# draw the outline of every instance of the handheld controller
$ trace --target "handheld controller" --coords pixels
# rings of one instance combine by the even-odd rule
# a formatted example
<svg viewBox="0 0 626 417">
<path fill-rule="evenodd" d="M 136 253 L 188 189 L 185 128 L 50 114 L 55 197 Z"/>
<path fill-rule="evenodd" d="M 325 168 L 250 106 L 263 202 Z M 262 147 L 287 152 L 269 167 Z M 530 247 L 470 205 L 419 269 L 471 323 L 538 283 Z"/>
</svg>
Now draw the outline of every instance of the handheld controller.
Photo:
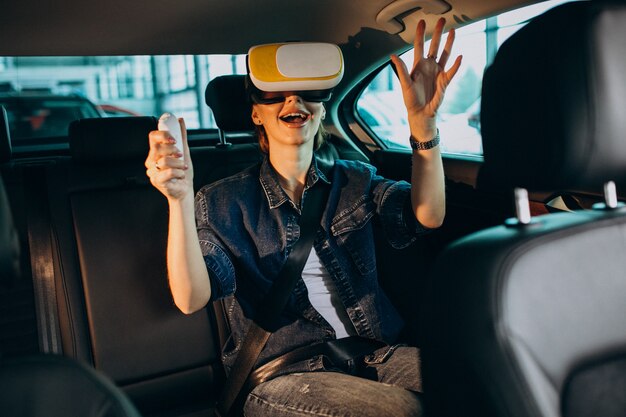
<svg viewBox="0 0 626 417">
<path fill-rule="evenodd" d="M 179 122 L 177 118 L 173 114 L 165 112 L 161 115 L 158 122 L 158 130 L 162 131 L 166 131 L 170 133 L 174 138 L 179 146 L 182 146 L 182 134 Z"/>
</svg>

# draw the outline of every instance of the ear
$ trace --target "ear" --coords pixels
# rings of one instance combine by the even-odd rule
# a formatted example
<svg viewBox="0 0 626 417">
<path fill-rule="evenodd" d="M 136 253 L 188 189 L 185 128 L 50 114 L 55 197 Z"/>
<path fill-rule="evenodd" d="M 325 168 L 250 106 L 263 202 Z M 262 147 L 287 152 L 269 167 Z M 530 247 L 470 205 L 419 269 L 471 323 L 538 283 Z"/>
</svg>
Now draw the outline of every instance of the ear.
<svg viewBox="0 0 626 417">
<path fill-rule="evenodd" d="M 255 108 L 253 107 L 251 115 L 251 118 L 254 124 L 257 125 L 261 125 L 262 123 L 262 122 Z"/>
<path fill-rule="evenodd" d="M 324 106 L 322 106 L 321 119 L 322 120 L 324 120 L 326 116 L 326 111 Z"/>
</svg>

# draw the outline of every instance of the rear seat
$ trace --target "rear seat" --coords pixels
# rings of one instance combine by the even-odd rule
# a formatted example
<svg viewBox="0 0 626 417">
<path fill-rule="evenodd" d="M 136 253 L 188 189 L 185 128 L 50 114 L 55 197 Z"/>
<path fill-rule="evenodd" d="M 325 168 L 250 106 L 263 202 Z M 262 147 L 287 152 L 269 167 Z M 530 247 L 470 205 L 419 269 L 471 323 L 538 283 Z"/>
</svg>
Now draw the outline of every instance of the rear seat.
<svg viewBox="0 0 626 417">
<path fill-rule="evenodd" d="M 155 118 L 118 118 L 114 119 L 92 119 L 75 122 L 70 129 L 71 160 L 48 169 L 51 223 L 57 238 L 55 248 L 55 271 L 60 330 L 64 354 L 87 362 L 105 373 L 121 386 L 145 415 L 169 413 L 179 415 L 209 408 L 221 370 L 211 319 L 206 310 L 190 316 L 183 315 L 173 304 L 167 282 L 165 259 L 167 232 L 167 207 L 165 199 L 149 184 L 143 163 L 148 151 L 147 134 L 157 126 Z"/>
<path fill-rule="evenodd" d="M 51 269 L 52 286 L 42 285 L 35 271 L 35 297 L 39 319 L 40 350 L 69 356 L 100 370 L 123 388 L 144 415 L 204 415 L 212 406 L 223 379 L 215 319 L 211 308 L 186 316 L 174 306 L 167 282 L 165 259 L 167 232 L 167 206 L 165 198 L 149 184 L 143 163 L 148 151 L 147 132 L 156 128 L 156 119 L 152 117 L 127 118 L 86 119 L 72 123 L 70 130 L 71 157 L 56 157 L 33 163 L 5 162 L 3 168 L 13 179 L 15 193 L 19 194 L 33 185 L 38 202 L 28 198 L 17 198 L 21 224 L 31 223 L 26 208 L 34 205 L 38 214 L 44 213 L 35 242 L 48 242 L 49 256 L 32 245 L 34 258 L 45 260 Z M 256 143 L 191 147 L 196 188 L 237 172 L 259 160 L 261 156 Z M 221 117 L 216 117 L 218 124 L 230 131 L 247 131 L 250 127 L 249 111 L 239 102 L 231 100 L 223 105 L 218 101 L 212 104 L 216 114 L 241 115 L 233 124 L 225 125 Z M 227 89 L 219 91 L 217 97 L 232 97 L 232 88 L 243 88 L 243 77 L 239 76 Z M 337 158 L 340 152 L 330 144 L 324 150 L 325 158 Z M 349 145 L 345 150 L 353 158 L 360 153 Z M 57 320 L 50 320 L 45 311 L 58 313 Z M 21 228 L 22 242 L 27 242 L 26 230 Z M 45 296 L 48 288 L 54 290 L 49 297 Z"/>
<path fill-rule="evenodd" d="M 61 343 L 57 346 L 52 342 L 42 343 L 42 351 L 65 354 L 93 366 L 106 374 L 125 390 L 144 415 L 192 415 L 210 409 L 222 375 L 211 313 L 205 310 L 187 317 L 175 308 L 168 288 L 164 256 L 167 234 L 167 207 L 165 199 L 149 184 L 143 163 L 148 151 L 147 132 L 156 128 L 156 119 L 148 118 L 87 119 L 72 124 L 70 135 L 71 158 L 57 158 L 32 165 L 14 162 L 8 171 L 15 177 L 23 176 L 26 183 L 37 181 L 42 188 L 41 200 L 49 206 L 48 234 L 52 235 L 51 256 L 43 256 L 54 269 L 53 277 L 56 291 L 51 300 L 36 295 L 39 305 L 51 301 L 58 306 L 47 310 L 58 311 L 58 321 L 40 321 L 40 333 L 47 332 L 52 340 L 57 333 Z M 197 166 L 199 183 L 234 173 L 259 160 L 258 148 L 251 143 L 221 148 L 209 147 L 193 148 L 192 153 Z M 27 198 L 21 205 L 26 209 L 30 202 Z M 21 178 L 15 182 L 25 188 Z M 26 217 L 26 210 L 21 210 L 21 217 Z M 17 310 L 6 312 L 17 315 Z"/>
<path fill-rule="evenodd" d="M 122 393 L 106 379 L 89 367 L 58 355 L 27 355 L 16 358 L 6 359 L 0 358 L 0 409 L 4 415 L 26 417 L 51 417 L 80 416 L 139 417 L 139 413 Z M 0 174 L 0 289 L 13 286 L 21 277 L 19 266 L 19 242 L 2 178 Z"/>
</svg>

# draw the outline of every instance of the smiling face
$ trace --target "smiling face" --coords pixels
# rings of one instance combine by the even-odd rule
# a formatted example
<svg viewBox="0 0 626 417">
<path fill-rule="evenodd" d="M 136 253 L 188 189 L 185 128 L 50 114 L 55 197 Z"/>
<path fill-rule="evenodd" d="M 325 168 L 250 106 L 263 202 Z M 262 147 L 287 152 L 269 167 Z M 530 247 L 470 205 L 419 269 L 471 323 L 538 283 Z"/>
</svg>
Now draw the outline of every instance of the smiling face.
<svg viewBox="0 0 626 417">
<path fill-rule="evenodd" d="M 269 147 L 276 145 L 291 146 L 300 146 L 308 144 L 313 146 L 316 135 L 320 127 L 321 120 L 325 117 L 325 110 L 322 103 L 305 101 L 298 95 L 287 93 L 265 93 L 283 96 L 285 101 L 271 104 L 253 104 L 252 111 L 252 119 L 255 124 L 262 127 L 268 143 Z"/>
</svg>

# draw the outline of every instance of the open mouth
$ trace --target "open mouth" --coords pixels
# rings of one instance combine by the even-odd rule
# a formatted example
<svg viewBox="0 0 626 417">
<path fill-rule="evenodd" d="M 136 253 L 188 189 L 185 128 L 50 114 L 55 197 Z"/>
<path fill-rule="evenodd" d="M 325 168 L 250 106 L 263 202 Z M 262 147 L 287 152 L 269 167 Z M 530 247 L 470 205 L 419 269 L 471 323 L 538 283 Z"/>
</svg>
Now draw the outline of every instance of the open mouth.
<svg viewBox="0 0 626 417">
<path fill-rule="evenodd" d="M 301 126 L 305 124 L 310 118 L 310 114 L 298 112 L 293 112 L 280 116 L 281 120 L 289 125 L 297 126 Z"/>
</svg>

